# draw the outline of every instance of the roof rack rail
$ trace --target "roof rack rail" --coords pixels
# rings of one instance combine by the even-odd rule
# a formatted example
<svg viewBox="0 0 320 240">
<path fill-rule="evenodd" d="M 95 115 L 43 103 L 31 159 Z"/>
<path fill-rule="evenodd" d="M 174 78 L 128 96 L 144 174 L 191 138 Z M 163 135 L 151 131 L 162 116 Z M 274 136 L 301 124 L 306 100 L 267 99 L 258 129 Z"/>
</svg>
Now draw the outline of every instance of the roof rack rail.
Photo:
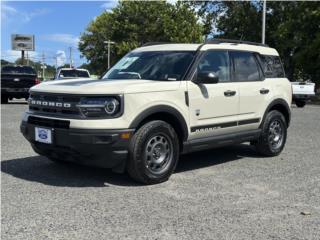
<svg viewBox="0 0 320 240">
<path fill-rule="evenodd" d="M 169 42 L 148 42 L 144 44 L 143 43 L 142 47 L 155 45 L 168 44 L 172 44 Z"/>
<path fill-rule="evenodd" d="M 205 41 L 205 44 L 215 44 L 226 43 L 243 44 L 254 45 L 259 46 L 270 47 L 266 44 L 259 43 L 253 42 L 240 40 L 224 39 L 216 39 L 212 38 L 214 39 L 209 39 Z"/>
</svg>

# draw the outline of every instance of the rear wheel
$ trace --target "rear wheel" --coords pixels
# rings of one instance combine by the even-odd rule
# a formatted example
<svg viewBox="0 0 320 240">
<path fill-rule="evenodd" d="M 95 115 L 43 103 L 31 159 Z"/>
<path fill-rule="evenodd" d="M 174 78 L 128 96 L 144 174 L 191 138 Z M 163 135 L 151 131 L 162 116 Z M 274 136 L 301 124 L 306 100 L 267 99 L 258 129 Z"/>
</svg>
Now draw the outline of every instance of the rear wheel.
<svg viewBox="0 0 320 240">
<path fill-rule="evenodd" d="M 169 179 L 177 164 L 179 156 L 179 142 L 175 130 L 166 122 L 157 120 L 149 122 L 142 126 L 135 134 L 131 140 L 129 150 L 129 157 L 127 166 L 127 170 L 130 176 L 137 181 L 147 184 L 153 184 L 163 182 Z"/>
<path fill-rule="evenodd" d="M 295 101 L 296 106 L 299 108 L 303 108 L 306 104 L 306 102 L 304 101 Z"/>
<path fill-rule="evenodd" d="M 278 111 L 274 110 L 269 112 L 266 117 L 262 127 L 262 131 L 261 135 L 256 144 L 257 152 L 263 155 L 268 156 L 275 156 L 280 154 L 284 147 L 286 142 L 287 132 L 287 126 L 286 121 L 282 113 Z"/>
</svg>

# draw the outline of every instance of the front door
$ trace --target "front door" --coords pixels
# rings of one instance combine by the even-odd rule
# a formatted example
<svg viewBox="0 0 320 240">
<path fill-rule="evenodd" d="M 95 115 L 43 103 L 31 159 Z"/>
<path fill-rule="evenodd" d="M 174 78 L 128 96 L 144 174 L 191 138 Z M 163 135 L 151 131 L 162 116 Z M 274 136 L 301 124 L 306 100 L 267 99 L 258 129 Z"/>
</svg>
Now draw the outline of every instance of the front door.
<svg viewBox="0 0 320 240">
<path fill-rule="evenodd" d="M 197 84 L 191 81 L 188 81 L 189 106 L 189 111 L 191 131 L 190 139 L 194 138 L 209 137 L 227 133 L 233 132 L 237 129 L 237 125 L 239 108 L 239 91 L 237 85 L 231 81 L 230 57 L 228 51 L 220 50 L 209 50 L 204 53 L 199 62 L 194 77 L 195 78 L 202 73 L 212 73 L 219 78 L 218 83 Z"/>
</svg>

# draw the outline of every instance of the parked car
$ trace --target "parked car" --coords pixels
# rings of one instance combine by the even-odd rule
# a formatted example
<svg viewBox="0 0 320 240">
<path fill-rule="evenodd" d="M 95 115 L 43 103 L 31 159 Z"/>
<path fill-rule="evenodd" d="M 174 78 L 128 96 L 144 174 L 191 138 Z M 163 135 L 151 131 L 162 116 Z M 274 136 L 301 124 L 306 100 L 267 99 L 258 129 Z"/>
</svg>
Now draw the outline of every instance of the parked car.
<svg viewBox="0 0 320 240">
<path fill-rule="evenodd" d="M 23 98 L 28 99 L 29 95 L 29 89 L 33 86 L 41 82 L 38 80 L 36 71 L 30 66 L 18 66 L 6 65 L 1 67 L 1 103 L 7 103 L 8 99 L 17 98 Z"/>
<path fill-rule="evenodd" d="M 285 76 L 278 52 L 268 46 L 249 42 L 225 40 L 212 40 L 202 44 L 150 44 L 134 50 L 124 57 L 99 80 L 63 82 L 51 81 L 32 88 L 29 107 L 22 120 L 21 131 L 36 152 L 56 162 L 67 161 L 110 168 L 118 172 L 127 171 L 133 179 L 146 184 L 151 184 L 166 181 L 174 171 L 180 154 L 233 144 L 249 142 L 256 147 L 257 152 L 264 156 L 275 156 L 281 153 L 286 143 L 287 129 L 290 123 L 290 106 L 292 99 L 291 84 Z"/>
<path fill-rule="evenodd" d="M 69 79 L 86 78 L 90 78 L 90 74 L 88 70 L 84 69 L 68 68 L 61 68 L 57 70 L 54 80 L 65 80 Z"/>
<path fill-rule="evenodd" d="M 303 108 L 310 99 L 314 96 L 315 96 L 315 83 L 309 82 L 292 82 L 293 98 L 293 100 L 298 108 Z"/>
</svg>

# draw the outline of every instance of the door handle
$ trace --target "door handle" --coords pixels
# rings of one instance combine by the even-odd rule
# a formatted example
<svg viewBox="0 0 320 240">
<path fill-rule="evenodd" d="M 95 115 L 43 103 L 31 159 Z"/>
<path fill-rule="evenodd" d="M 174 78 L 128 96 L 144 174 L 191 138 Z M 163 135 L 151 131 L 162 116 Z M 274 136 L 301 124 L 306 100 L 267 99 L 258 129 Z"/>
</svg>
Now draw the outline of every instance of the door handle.
<svg viewBox="0 0 320 240">
<path fill-rule="evenodd" d="M 260 90 L 260 94 L 268 94 L 269 93 L 269 89 L 263 89 L 265 88 L 261 89 Z"/>
<path fill-rule="evenodd" d="M 227 98 L 228 97 L 235 96 L 236 95 L 236 91 L 227 90 L 229 91 L 225 91 L 224 94 Z"/>
</svg>

